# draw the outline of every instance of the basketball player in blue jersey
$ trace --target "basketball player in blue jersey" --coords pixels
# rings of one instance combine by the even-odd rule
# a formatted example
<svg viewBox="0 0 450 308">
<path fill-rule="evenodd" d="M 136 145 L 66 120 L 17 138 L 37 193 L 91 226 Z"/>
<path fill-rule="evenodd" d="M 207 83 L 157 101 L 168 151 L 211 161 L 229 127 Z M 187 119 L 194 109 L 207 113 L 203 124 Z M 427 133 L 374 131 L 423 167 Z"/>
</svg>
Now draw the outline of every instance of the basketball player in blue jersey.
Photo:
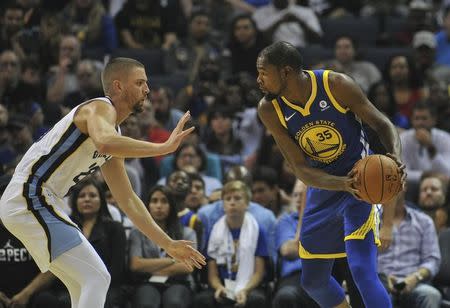
<svg viewBox="0 0 450 308">
<path fill-rule="evenodd" d="M 13 176 L 0 201 L 0 218 L 7 229 L 23 242 L 42 272 L 49 270 L 65 284 L 71 296 L 72 308 L 103 308 L 110 281 L 110 275 L 99 256 L 77 227 L 63 211 L 63 198 L 71 188 L 83 178 L 100 168 L 113 196 L 120 207 L 140 230 L 144 234 L 173 257 L 162 260 L 162 268 L 171 266 L 178 262 L 182 262 L 190 269 L 205 265 L 204 257 L 192 247 L 189 241 L 174 241 L 161 230 L 152 218 L 142 202 L 133 191 L 124 166 L 124 159 L 164 155 L 175 151 L 181 142 L 193 129 L 182 130 L 190 116 L 188 112 L 184 115 L 165 143 L 157 144 L 132 139 L 120 135 L 119 125 L 132 113 L 140 112 L 149 93 L 148 82 L 144 67 L 140 62 L 127 58 L 117 58 L 111 60 L 106 66 L 102 74 L 103 88 L 106 96 L 90 100 L 77 106 L 54 126 L 45 136 L 31 146 L 18 165 Z"/>
<path fill-rule="evenodd" d="M 322 307 L 349 307 L 342 289 L 331 275 L 334 259 L 347 257 L 352 276 L 362 296 L 366 307 L 383 308 L 392 306 L 388 294 L 377 277 L 377 247 L 378 242 L 375 206 L 362 201 L 358 197 L 358 191 L 354 186 L 357 180 L 357 175 L 352 169 L 357 160 L 371 153 L 360 121 L 368 123 L 377 133 L 386 148 L 403 172 L 404 167 L 398 158 L 402 155 L 400 141 L 394 125 L 371 104 L 354 81 L 345 75 L 325 70 L 309 71 L 302 70 L 302 59 L 295 47 L 285 42 L 277 42 L 262 50 L 257 60 L 258 83 L 265 96 L 259 103 L 258 112 L 261 119 L 273 136 L 283 155 L 292 167 L 296 176 L 308 186 L 307 199 L 300 236 L 299 251 L 302 263 L 302 273 L 301 284 L 311 297 Z M 386 206 L 383 220 L 383 232 L 391 234 L 394 206 Z M 401 178 L 404 184 L 405 173 Z"/>
</svg>

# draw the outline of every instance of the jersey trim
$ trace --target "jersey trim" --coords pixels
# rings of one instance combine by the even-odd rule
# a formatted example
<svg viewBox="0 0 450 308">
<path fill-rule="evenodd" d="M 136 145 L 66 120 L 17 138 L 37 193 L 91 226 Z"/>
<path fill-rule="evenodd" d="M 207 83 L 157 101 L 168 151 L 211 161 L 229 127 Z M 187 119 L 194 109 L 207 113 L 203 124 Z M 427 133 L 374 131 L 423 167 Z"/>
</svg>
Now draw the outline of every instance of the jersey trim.
<svg viewBox="0 0 450 308">
<path fill-rule="evenodd" d="M 326 70 L 323 75 L 323 80 L 324 88 L 334 107 L 340 112 L 345 114 L 348 110 L 348 108 L 346 108 L 342 107 L 339 103 L 334 97 L 330 89 L 329 84 L 329 76 L 330 70 Z"/>
<path fill-rule="evenodd" d="M 293 104 L 287 100 L 284 96 L 281 96 L 281 98 L 285 104 L 289 106 L 291 108 L 299 112 L 304 116 L 306 116 L 310 115 L 310 108 L 316 97 L 317 93 L 317 81 L 314 72 L 308 70 L 304 72 L 306 72 L 310 75 L 312 88 L 311 93 L 311 95 L 306 103 L 304 108 L 300 106 Z"/>
<path fill-rule="evenodd" d="M 272 103 L 277 114 L 280 122 L 282 125 L 283 126 L 287 129 L 287 125 L 282 112 L 278 102 L 275 98 L 274 100 L 273 98 Z"/>
<path fill-rule="evenodd" d="M 300 258 L 307 259 L 327 259 L 344 258 L 347 256 L 345 252 L 341 253 L 320 254 L 316 254 L 308 252 L 302 245 L 300 240 L 299 242 L 299 254 Z"/>
<path fill-rule="evenodd" d="M 355 239 L 358 240 L 363 240 L 366 236 L 371 230 L 373 231 L 374 235 L 375 244 L 379 247 L 381 243 L 378 237 L 378 234 L 376 229 L 377 227 L 377 216 L 375 212 L 375 205 L 372 205 L 372 209 L 370 214 L 368 218 L 364 224 L 359 228 L 352 233 L 348 235 L 344 238 L 344 241 L 349 240 Z"/>
</svg>

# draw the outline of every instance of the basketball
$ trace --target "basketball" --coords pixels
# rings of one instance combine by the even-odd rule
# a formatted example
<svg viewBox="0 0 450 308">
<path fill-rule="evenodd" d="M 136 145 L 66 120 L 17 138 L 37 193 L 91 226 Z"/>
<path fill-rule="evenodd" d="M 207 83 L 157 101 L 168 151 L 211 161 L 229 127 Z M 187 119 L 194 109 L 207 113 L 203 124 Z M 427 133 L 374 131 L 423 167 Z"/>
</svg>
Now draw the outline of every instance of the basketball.
<svg viewBox="0 0 450 308">
<path fill-rule="evenodd" d="M 389 157 L 384 155 L 369 155 L 357 162 L 354 167 L 358 175 L 358 180 L 355 186 L 355 188 L 359 190 L 359 197 L 366 202 L 373 204 L 384 203 L 392 199 L 402 189 L 401 176 L 401 172 L 395 161 Z"/>
</svg>

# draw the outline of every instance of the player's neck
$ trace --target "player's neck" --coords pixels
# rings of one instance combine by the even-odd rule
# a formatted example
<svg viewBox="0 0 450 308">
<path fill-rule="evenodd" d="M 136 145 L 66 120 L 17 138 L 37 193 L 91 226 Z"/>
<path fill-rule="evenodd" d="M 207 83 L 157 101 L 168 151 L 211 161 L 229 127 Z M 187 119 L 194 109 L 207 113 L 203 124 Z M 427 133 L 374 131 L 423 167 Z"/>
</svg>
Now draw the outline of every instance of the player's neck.
<svg viewBox="0 0 450 308">
<path fill-rule="evenodd" d="M 288 80 L 287 85 L 285 91 L 282 92 L 282 96 L 284 96 L 289 102 L 294 103 L 301 106 L 304 106 L 310 97 L 312 90 L 312 82 L 310 77 L 307 73 L 302 70 L 297 77 L 292 79 Z"/>
</svg>

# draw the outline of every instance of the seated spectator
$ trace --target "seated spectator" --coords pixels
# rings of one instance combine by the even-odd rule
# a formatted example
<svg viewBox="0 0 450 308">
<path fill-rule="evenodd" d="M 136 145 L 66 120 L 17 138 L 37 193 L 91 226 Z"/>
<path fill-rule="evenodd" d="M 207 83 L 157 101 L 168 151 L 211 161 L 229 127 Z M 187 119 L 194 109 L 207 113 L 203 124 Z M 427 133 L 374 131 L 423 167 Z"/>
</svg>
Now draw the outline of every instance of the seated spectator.
<svg viewBox="0 0 450 308">
<path fill-rule="evenodd" d="M 64 20 L 70 27 L 69 31 L 76 36 L 84 47 L 89 47 L 93 48 L 98 47 L 102 47 L 110 44 L 104 37 L 106 33 L 112 33 L 105 30 L 103 20 L 107 17 L 107 13 L 101 1 L 93 0 L 84 1 L 76 0 L 71 0 L 64 8 L 61 13 Z M 111 32 L 115 33 L 115 29 Z"/>
<path fill-rule="evenodd" d="M 65 96 L 72 92 L 77 91 L 79 88 L 78 80 L 76 76 L 76 69 L 81 57 L 81 44 L 78 38 L 72 35 L 66 35 L 61 38 L 59 45 L 58 58 L 58 64 L 49 69 L 50 75 L 47 81 L 47 101 L 52 104 L 61 104 L 63 101 Z"/>
<path fill-rule="evenodd" d="M 289 210 L 289 205 L 284 203 L 281 195 L 281 191 L 278 186 L 278 182 L 279 182 L 277 173 L 274 169 L 269 167 L 262 166 L 255 169 L 252 173 L 252 184 L 251 188 L 252 192 L 252 201 L 259 204 L 272 211 L 276 217 L 280 217 L 283 214 Z"/>
<path fill-rule="evenodd" d="M 395 126 L 402 129 L 406 129 L 410 128 L 409 120 L 406 116 L 399 113 L 396 105 L 391 94 L 388 89 L 386 84 L 382 80 L 372 85 L 368 92 L 367 98 L 373 103 L 376 108 L 387 116 Z"/>
<path fill-rule="evenodd" d="M 432 219 L 425 214 L 405 205 L 404 193 L 400 193 L 397 200 L 395 211 L 393 231 L 393 239 L 391 244 L 386 251 L 378 253 L 378 271 L 385 279 L 385 285 L 387 289 L 393 297 L 393 302 L 399 302 L 401 307 L 407 307 L 422 308 L 429 307 L 440 308 L 441 296 L 440 292 L 429 283 L 436 274 L 439 269 L 441 258 L 436 231 Z"/>
<path fill-rule="evenodd" d="M 191 178 L 191 190 L 188 194 L 185 200 L 186 207 L 195 213 L 197 213 L 200 208 L 204 205 L 208 203 L 205 193 L 205 184 L 202 177 L 197 173 L 189 173 L 189 177 Z"/>
<path fill-rule="evenodd" d="M 135 228 L 131 233 L 129 243 L 130 269 L 135 275 L 135 280 L 137 284 L 136 292 L 133 296 L 132 305 L 133 308 L 181 308 L 190 306 L 192 294 L 188 278 L 191 271 L 187 269 L 185 265 L 177 262 L 173 259 L 167 256 L 166 252 L 159 247 Z M 148 210 L 155 221 L 170 237 L 176 240 L 185 240 L 192 241 L 196 247 L 197 240 L 193 230 L 181 225 L 177 216 L 177 206 L 174 198 L 169 189 L 163 186 L 155 186 L 150 191 L 147 206 Z"/>
<path fill-rule="evenodd" d="M 299 247 L 299 240 L 301 223 L 306 197 L 306 186 L 298 179 L 292 192 L 292 203 L 293 211 L 282 215 L 278 221 L 276 227 L 275 237 L 277 253 L 279 258 L 278 262 L 279 266 L 277 267 L 279 278 L 272 305 L 274 307 L 293 308 L 298 307 L 318 307 L 317 303 L 308 295 L 300 285 L 301 269 L 301 262 L 298 251 Z"/>
<path fill-rule="evenodd" d="M 115 22 L 120 39 L 121 45 L 126 48 L 136 49 L 155 48 L 162 48 L 169 49 L 178 39 L 176 34 L 179 20 L 184 21 L 183 14 L 179 6 L 168 6 L 166 1 L 166 6 L 163 6 L 162 2 L 158 1 L 140 0 L 128 0 L 115 18 Z"/>
<path fill-rule="evenodd" d="M 209 109 L 207 126 L 205 130 L 204 143 L 206 147 L 207 151 L 219 155 L 223 170 L 228 170 L 231 165 L 237 165 L 242 164 L 243 160 L 241 156 L 241 152 L 243 147 L 242 141 L 235 135 L 232 127 L 233 113 L 230 107 L 219 105 L 214 105 Z"/>
<path fill-rule="evenodd" d="M 419 196 L 418 205 L 434 222 L 438 234 L 448 227 L 448 209 L 446 205 L 446 200 L 448 184 L 446 177 L 437 173 L 426 172 L 422 174 L 419 185 Z"/>
<path fill-rule="evenodd" d="M 355 40 L 348 36 L 342 36 L 336 39 L 334 53 L 335 51 L 335 60 L 341 69 L 340 71 L 352 77 L 355 81 L 362 89 L 366 93 L 372 85 L 381 80 L 381 73 L 375 65 L 369 62 L 356 60 L 357 54 L 357 48 Z"/>
<path fill-rule="evenodd" d="M 96 182 L 88 179 L 82 182 L 74 188 L 70 199 L 70 203 L 72 211 L 71 218 L 79 227 L 85 236 L 92 245 L 106 266 L 111 276 L 111 284 L 107 296 L 105 307 L 111 307 L 121 306 L 124 300 L 121 290 L 121 286 L 124 282 L 125 274 L 126 236 L 123 226 L 119 222 L 113 221 L 107 207 L 105 194 L 100 185 Z M 70 307 L 70 299 L 67 293 L 66 300 L 67 307 Z"/>
<path fill-rule="evenodd" d="M 174 154 L 174 157 L 172 170 L 183 170 L 186 168 L 193 167 L 195 171 L 200 173 L 205 183 L 205 193 L 208 197 L 210 193 L 215 190 L 222 187 L 222 185 L 218 178 L 204 174 L 203 172 L 206 168 L 206 164 L 210 161 L 206 157 L 204 153 L 199 146 L 193 144 L 183 143 L 177 150 Z M 158 184 L 163 185 L 165 182 L 167 178 L 163 177 L 158 180 Z M 162 171 L 161 174 L 165 174 Z"/>
<path fill-rule="evenodd" d="M 231 181 L 226 184 L 222 191 L 222 198 L 224 203 L 225 215 L 214 224 L 207 246 L 208 262 L 208 279 L 210 290 L 204 291 L 197 295 L 194 300 L 194 307 L 202 308 L 207 307 L 225 307 L 230 304 L 235 304 L 242 307 L 266 307 L 266 296 L 261 287 L 265 273 L 265 263 L 268 255 L 265 236 L 255 219 L 247 211 L 251 195 L 249 188 L 241 181 Z"/>
<path fill-rule="evenodd" d="M 274 42 L 281 41 L 286 41 L 297 47 L 303 47 L 310 43 L 315 41 L 322 36 L 322 31 L 319 20 L 313 10 L 308 7 L 295 4 L 288 0 L 272 0 L 270 4 L 259 8 L 253 13 L 253 17 L 259 30 L 263 32 L 266 36 L 268 41 Z"/>
<path fill-rule="evenodd" d="M 396 105 L 396 108 L 400 113 L 408 118 L 412 117 L 412 111 L 416 103 L 426 98 L 427 94 L 424 89 L 422 77 L 417 73 L 413 62 L 406 55 L 393 55 L 387 62 L 384 79 L 386 81 L 389 92 Z"/>
<path fill-rule="evenodd" d="M 414 108 L 412 112 L 411 124 L 413 128 L 407 130 L 400 134 L 400 137 L 403 149 L 402 154 L 403 161 L 405 164 L 408 175 L 407 182 L 417 187 L 421 176 L 424 171 L 430 171 L 439 172 L 450 177 L 450 162 L 447 158 L 450 154 L 450 134 L 435 127 L 436 119 L 435 109 L 427 103 L 418 103 Z"/>
<path fill-rule="evenodd" d="M 180 110 L 173 107 L 174 101 L 174 95 L 171 89 L 167 87 L 153 87 L 150 95 L 150 99 L 154 113 L 155 120 L 159 122 L 163 127 L 166 131 L 172 131 L 176 126 L 179 120 L 180 120 L 184 113 Z"/>
<path fill-rule="evenodd" d="M 268 247 L 270 256 L 274 257 L 274 251 L 273 234 L 274 232 L 276 219 L 273 212 L 256 203 L 250 201 L 247 208 L 248 212 L 254 217 L 267 236 L 267 241 L 266 246 Z M 222 199 L 219 200 L 204 206 L 199 210 L 197 214 L 202 223 L 203 229 L 203 239 L 201 247 L 200 245 L 202 251 L 206 250 L 208 239 L 214 224 L 225 214 L 224 209 L 224 203 Z M 244 181 L 248 187 L 251 187 L 251 173 L 243 166 L 234 166 L 227 173 L 224 180 L 225 184 L 231 181 L 236 180 Z"/>
<path fill-rule="evenodd" d="M 249 73 L 255 78 L 257 74 L 255 63 L 260 51 L 267 45 L 260 31 L 258 31 L 256 24 L 250 14 L 240 14 L 233 19 L 231 23 L 230 37 L 225 50 L 224 51 L 225 58 L 230 59 L 230 65 L 224 69 L 231 71 L 230 74 L 234 75 L 241 72 L 245 72 Z"/>
</svg>

